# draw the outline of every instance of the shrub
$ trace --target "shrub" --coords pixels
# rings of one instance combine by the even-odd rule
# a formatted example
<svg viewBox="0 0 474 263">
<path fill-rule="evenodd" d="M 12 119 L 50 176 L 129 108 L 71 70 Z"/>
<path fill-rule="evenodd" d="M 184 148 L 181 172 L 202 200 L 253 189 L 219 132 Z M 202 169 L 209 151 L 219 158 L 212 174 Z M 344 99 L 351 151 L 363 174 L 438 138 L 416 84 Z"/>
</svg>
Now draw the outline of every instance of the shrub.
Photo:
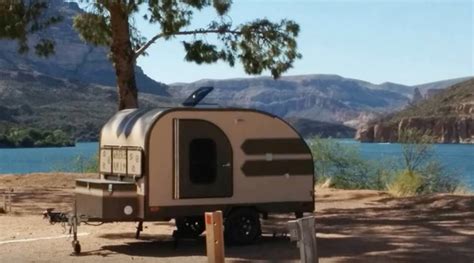
<svg viewBox="0 0 474 263">
<path fill-rule="evenodd" d="M 331 187 L 347 189 L 383 189 L 385 186 L 385 181 L 386 171 L 375 163 L 362 158 L 356 146 L 349 146 L 339 143 L 332 139 L 323 139 L 316 137 L 308 141 L 313 154 L 317 183 L 324 183 L 330 182 Z"/>
<path fill-rule="evenodd" d="M 441 166 L 439 161 L 432 159 L 420 172 L 423 179 L 423 184 L 419 194 L 446 192 L 450 193 L 454 192 L 463 187 L 459 174 L 453 171 L 451 171 Z"/>
<path fill-rule="evenodd" d="M 430 135 L 432 131 L 422 131 L 415 129 L 405 129 L 400 132 L 399 139 L 402 149 L 402 158 L 401 162 L 403 171 L 401 174 L 411 174 L 414 178 L 410 178 L 406 175 L 405 177 L 400 175 L 396 177 L 391 186 L 396 188 L 405 187 L 404 183 L 411 183 L 413 187 L 417 187 L 416 192 L 412 193 L 409 190 L 406 195 L 435 193 L 442 192 L 454 192 L 461 184 L 460 175 L 444 168 L 436 158 L 433 146 L 434 138 Z M 400 183 L 402 186 L 395 186 Z"/>
<path fill-rule="evenodd" d="M 412 196 L 420 193 L 423 185 L 423 179 L 421 175 L 407 170 L 402 171 L 402 172 L 395 176 L 394 180 L 387 186 L 387 190 L 394 196 Z"/>
<path fill-rule="evenodd" d="M 99 157 L 98 154 L 97 154 L 90 158 L 89 158 L 82 156 L 84 155 L 79 155 L 75 157 L 70 167 L 72 172 L 85 173 L 97 173 L 98 171 L 99 165 L 98 161 Z"/>
<path fill-rule="evenodd" d="M 58 146 L 74 146 L 74 140 L 64 132 L 60 130 L 51 131 L 47 130 L 42 130 L 34 128 L 10 128 L 4 132 L 5 134 L 1 136 L 0 141 L 0 145 L 7 147 L 35 147 Z"/>
<path fill-rule="evenodd" d="M 396 196 L 406 196 L 444 192 L 454 192 L 462 188 L 459 174 L 448 170 L 441 166 L 435 155 L 430 136 L 426 133 L 421 133 L 415 130 L 407 130 L 401 134 L 402 141 L 401 146 L 401 157 L 397 159 L 389 159 L 369 161 L 363 158 L 355 145 L 346 145 L 331 139 L 314 138 L 308 141 L 310 147 L 313 153 L 317 183 L 336 188 L 351 189 L 364 189 L 387 190 Z"/>
</svg>

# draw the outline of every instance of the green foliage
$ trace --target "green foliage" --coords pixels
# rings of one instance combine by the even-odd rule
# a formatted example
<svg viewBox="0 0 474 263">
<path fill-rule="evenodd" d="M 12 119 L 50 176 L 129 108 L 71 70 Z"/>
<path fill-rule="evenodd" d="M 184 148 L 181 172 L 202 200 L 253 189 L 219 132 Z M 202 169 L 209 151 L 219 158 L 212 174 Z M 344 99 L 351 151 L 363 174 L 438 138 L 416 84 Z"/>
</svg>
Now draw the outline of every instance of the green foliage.
<svg viewBox="0 0 474 263">
<path fill-rule="evenodd" d="M 63 18 L 59 15 L 55 14 L 50 14 L 46 15 L 48 5 L 48 1 L 38 0 L 2 0 L 0 3 L 0 39 L 13 39 L 18 41 L 18 51 L 21 53 L 25 53 L 29 51 L 28 35 L 45 29 L 53 24 L 60 22 Z M 38 56 L 48 56 L 54 53 L 54 41 L 50 39 L 40 38 L 34 46 L 35 52 Z"/>
<path fill-rule="evenodd" d="M 439 161 L 435 160 L 430 160 L 421 172 L 423 177 L 423 184 L 420 190 L 421 194 L 428 193 L 447 192 L 449 193 L 454 192 L 463 187 L 459 174 L 449 170 L 441 166 Z"/>
<path fill-rule="evenodd" d="M 41 130 L 33 128 L 12 128 L 7 130 L 2 134 L 0 134 L 0 147 L 50 147 L 55 146 L 60 147 L 69 146 L 73 146 L 74 142 L 69 135 L 64 132 L 60 130 L 56 130 L 52 131 L 48 130 Z"/>
<path fill-rule="evenodd" d="M 404 170 L 395 176 L 394 180 L 388 185 L 387 189 L 392 195 L 397 196 L 412 196 L 420 193 L 423 186 L 423 179 L 421 175 L 417 173 L 408 171 L 409 170 Z"/>
<path fill-rule="evenodd" d="M 395 196 L 409 196 L 434 193 L 451 193 L 456 191 L 463 186 L 462 185 L 459 176 L 455 173 L 448 171 L 440 166 L 439 162 L 435 161 L 430 161 L 425 168 L 418 171 L 401 170 L 395 176 L 393 180 L 388 184 L 387 189 L 389 192 Z"/>
<path fill-rule="evenodd" d="M 71 165 L 68 167 L 70 171 L 74 172 L 83 173 L 97 173 L 99 168 L 99 155 L 97 154 L 90 158 L 87 158 L 82 155 L 79 155 L 75 157 Z"/>
<path fill-rule="evenodd" d="M 415 129 L 404 129 L 400 131 L 399 138 L 399 142 L 402 148 L 403 164 L 406 170 L 410 173 L 414 173 L 416 170 L 425 168 L 422 165 L 426 165 L 433 156 L 433 149 L 432 144 L 434 140 L 432 136 L 430 136 L 431 131 L 423 131 Z"/>
<path fill-rule="evenodd" d="M 298 24 L 290 20 L 283 20 L 275 23 L 265 19 L 258 19 L 244 24 L 234 25 L 228 15 L 233 1 L 227 0 L 176 0 L 154 1 L 124 1 L 120 4 L 109 1 L 100 1 L 82 0 L 88 3 L 91 11 L 77 16 L 74 21 L 74 26 L 84 40 L 95 45 L 111 46 L 114 34 L 111 24 L 111 18 L 120 10 L 124 12 L 129 25 L 130 43 L 135 53 L 135 57 L 145 53 L 146 48 L 158 39 L 168 40 L 180 36 L 192 36 L 192 40 L 186 39 L 183 43 L 185 54 L 185 60 L 199 64 L 221 61 L 227 62 L 230 66 L 234 66 L 236 61 L 240 60 L 247 74 L 260 74 L 267 69 L 276 78 L 291 68 L 295 60 L 302 57 L 297 51 L 296 38 L 299 32 Z M 151 24 L 157 24 L 160 29 L 155 36 L 148 40 L 141 35 L 134 22 L 139 10 L 143 13 L 143 18 Z M 208 26 L 202 28 L 188 29 L 192 24 L 193 15 L 205 8 L 214 8 L 218 18 L 209 21 Z M 217 37 L 215 43 L 211 43 L 207 35 L 214 33 Z M 118 10 L 116 5 L 120 5 Z"/>
<path fill-rule="evenodd" d="M 57 172 L 62 172 L 66 171 L 76 173 L 97 173 L 99 168 L 99 155 L 97 154 L 91 157 L 87 157 L 81 154 L 77 154 L 70 162 L 65 163 L 63 162 L 55 164 L 53 170 Z"/>
<path fill-rule="evenodd" d="M 101 45 L 106 46 L 110 46 L 112 42 L 112 34 L 111 29 L 110 22 L 107 17 L 96 14 L 88 13 L 85 13 L 78 15 L 74 18 L 73 25 L 77 31 L 81 33 L 81 38 L 86 41 L 96 46 L 100 46 Z"/>
<path fill-rule="evenodd" d="M 349 189 L 384 189 L 386 173 L 382 168 L 373 163 L 363 159 L 360 155 L 356 147 L 344 145 L 331 139 L 322 139 L 317 137 L 310 140 L 309 144 L 312 151 L 315 165 L 315 171 L 318 182 L 323 182 L 329 178 L 331 182 L 331 186 L 338 188 Z"/>
<path fill-rule="evenodd" d="M 462 185 L 459 175 L 444 168 L 435 157 L 431 145 L 427 144 L 429 136 L 425 134 L 421 136 L 418 131 L 411 130 L 404 133 L 405 143 L 401 145 L 402 149 L 402 155 L 400 159 L 368 161 L 362 157 L 355 146 L 342 144 L 330 139 L 313 138 L 309 142 L 313 155 L 315 166 L 315 171 L 318 183 L 330 181 L 330 187 L 346 189 L 363 189 L 386 190 L 396 196 L 406 196 L 444 192 L 455 192 Z"/>
<path fill-rule="evenodd" d="M 435 140 L 431 135 L 431 131 L 423 131 L 415 129 L 405 129 L 400 131 L 399 138 L 401 145 L 402 152 L 401 163 L 402 171 L 397 174 L 394 180 L 390 185 L 388 190 L 395 195 L 402 196 L 440 192 L 454 192 L 461 184 L 459 175 L 443 168 L 435 156 L 432 142 Z"/>
</svg>

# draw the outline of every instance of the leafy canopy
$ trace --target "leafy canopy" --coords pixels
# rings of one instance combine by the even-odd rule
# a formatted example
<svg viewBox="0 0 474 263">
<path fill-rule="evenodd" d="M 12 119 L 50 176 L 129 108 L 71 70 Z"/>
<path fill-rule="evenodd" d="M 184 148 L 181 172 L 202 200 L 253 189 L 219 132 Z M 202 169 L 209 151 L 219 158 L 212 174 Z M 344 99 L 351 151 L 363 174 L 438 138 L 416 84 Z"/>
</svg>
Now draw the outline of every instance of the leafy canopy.
<svg viewBox="0 0 474 263">
<path fill-rule="evenodd" d="M 48 6 L 48 1 L 40 0 L 0 0 L 0 39 L 10 39 L 18 41 L 18 53 L 25 53 L 29 51 L 28 35 L 37 32 L 46 28 L 53 24 L 60 22 L 63 18 L 59 15 L 55 14 L 46 14 L 46 10 Z M 40 38 L 35 41 L 34 45 L 35 53 L 39 56 L 47 56 L 54 53 L 54 41 L 47 38 Z"/>
<path fill-rule="evenodd" d="M 185 53 L 185 60 L 199 64 L 208 64 L 220 61 L 226 62 L 233 67 L 238 59 L 241 62 L 247 74 L 260 74 L 267 69 L 276 78 L 292 67 L 295 60 L 302 57 L 297 51 L 296 38 L 300 30 L 298 24 L 290 20 L 283 20 L 275 23 L 265 19 L 259 19 L 243 24 L 234 25 L 228 14 L 232 4 L 232 0 L 121 0 L 121 6 L 128 17 L 131 44 L 134 51 L 134 59 L 143 54 L 149 46 L 160 39 L 168 40 L 181 36 L 191 36 L 191 40 L 182 40 Z M 116 5 L 117 1 L 109 0 L 96 1 L 88 0 L 79 0 L 88 4 L 88 12 L 78 15 L 74 21 L 74 25 L 84 40 L 95 45 L 112 46 L 112 37 L 111 16 L 110 12 L 112 4 Z M 213 8 L 217 14 L 217 18 L 210 21 L 207 26 L 200 28 L 192 28 L 193 15 L 207 8 Z M 143 19 L 152 24 L 158 25 L 158 33 L 149 39 L 142 36 L 134 21 L 141 14 Z M 206 36 L 214 33 L 217 37 L 212 43 Z"/>
</svg>

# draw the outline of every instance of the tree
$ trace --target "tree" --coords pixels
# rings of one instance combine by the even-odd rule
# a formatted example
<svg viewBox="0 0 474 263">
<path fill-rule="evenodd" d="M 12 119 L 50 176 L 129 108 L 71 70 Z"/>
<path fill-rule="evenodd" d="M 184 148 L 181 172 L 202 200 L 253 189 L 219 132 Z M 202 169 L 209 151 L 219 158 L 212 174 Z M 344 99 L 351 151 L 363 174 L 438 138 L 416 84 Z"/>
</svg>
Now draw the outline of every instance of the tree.
<svg viewBox="0 0 474 263">
<path fill-rule="evenodd" d="M 84 40 L 95 45 L 110 46 L 111 57 L 116 73 L 119 98 L 119 109 L 138 108 L 137 90 L 134 69 L 138 56 L 145 54 L 148 47 L 158 40 L 167 40 L 184 36 L 193 36 L 192 40 L 182 40 L 185 53 L 185 60 L 199 64 L 205 63 L 209 64 L 219 61 L 226 61 L 230 66 L 234 66 L 237 60 L 241 62 L 247 74 L 259 74 L 268 69 L 273 77 L 277 78 L 292 67 L 295 60 L 301 57 L 297 50 L 296 38 L 299 32 L 298 24 L 290 20 L 285 20 L 275 23 L 265 19 L 261 19 L 234 26 L 227 15 L 232 4 L 231 0 L 87 0 L 80 0 L 89 4 L 90 10 L 77 16 L 74 21 L 74 26 Z M 206 27 L 198 28 L 191 28 L 193 15 L 207 8 L 212 8 L 217 12 L 218 18 L 210 21 Z M 143 14 L 143 19 L 149 23 L 158 25 L 159 29 L 155 36 L 148 39 L 143 37 L 134 22 L 139 13 L 139 9 Z M 215 43 L 211 43 L 205 36 L 213 34 L 217 37 Z"/>
<path fill-rule="evenodd" d="M 431 131 L 423 131 L 416 129 L 401 129 L 398 140 L 401 145 L 401 149 L 403 164 L 408 173 L 413 173 L 419 169 L 423 168 L 433 156 L 434 152 L 432 144 L 434 141 L 431 135 Z"/>
<path fill-rule="evenodd" d="M 62 18 L 59 14 L 54 14 L 45 15 L 48 6 L 47 1 L 41 0 L 0 0 L 0 39 L 9 39 L 18 41 L 18 52 L 25 53 L 29 51 L 28 35 L 37 32 L 46 28 L 53 24 L 60 22 Z M 54 53 L 54 41 L 47 38 L 39 38 L 34 45 L 35 53 L 39 56 L 48 56 Z"/>
</svg>

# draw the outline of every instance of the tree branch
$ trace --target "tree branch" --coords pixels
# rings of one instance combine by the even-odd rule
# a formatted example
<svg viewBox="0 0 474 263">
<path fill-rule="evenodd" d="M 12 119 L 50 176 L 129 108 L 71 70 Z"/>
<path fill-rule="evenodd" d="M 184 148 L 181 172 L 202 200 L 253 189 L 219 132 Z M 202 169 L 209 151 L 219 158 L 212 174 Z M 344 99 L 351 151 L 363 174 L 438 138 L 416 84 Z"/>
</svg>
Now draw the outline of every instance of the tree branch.
<svg viewBox="0 0 474 263">
<path fill-rule="evenodd" d="M 243 32 L 239 30 L 221 29 L 195 29 L 197 30 L 183 31 L 177 32 L 169 35 L 162 33 L 158 34 L 153 37 L 137 50 L 135 51 L 134 60 L 135 60 L 141 55 L 145 52 L 146 49 L 159 39 L 166 36 L 190 35 L 203 34 L 209 34 L 213 33 L 218 34 L 235 34 L 239 35 Z"/>
</svg>

